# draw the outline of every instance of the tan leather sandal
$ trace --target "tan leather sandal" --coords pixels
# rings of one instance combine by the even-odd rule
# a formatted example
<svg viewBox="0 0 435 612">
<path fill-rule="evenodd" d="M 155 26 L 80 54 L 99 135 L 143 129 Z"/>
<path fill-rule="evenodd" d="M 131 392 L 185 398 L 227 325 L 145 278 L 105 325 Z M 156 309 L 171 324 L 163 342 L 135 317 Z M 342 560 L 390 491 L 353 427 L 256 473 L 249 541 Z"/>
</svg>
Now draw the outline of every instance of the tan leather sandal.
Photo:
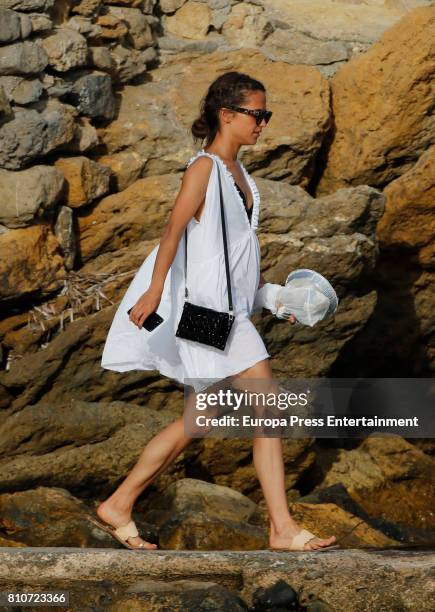
<svg viewBox="0 0 435 612">
<path fill-rule="evenodd" d="M 137 537 L 139 534 L 135 522 L 132 520 L 125 525 L 115 528 L 108 524 L 104 524 L 94 517 L 90 517 L 91 522 L 101 529 L 108 533 L 127 548 L 132 549 L 155 550 L 158 548 L 147 548 L 143 542 L 136 546 L 131 545 L 127 541 L 129 537 Z"/>
<path fill-rule="evenodd" d="M 332 549 L 341 548 L 338 544 L 320 547 L 317 549 L 305 549 L 304 545 L 312 539 L 319 537 L 305 529 L 302 529 L 298 534 L 293 537 L 290 546 L 284 548 L 280 548 L 270 547 L 267 549 L 279 552 L 287 552 L 291 551 L 308 552 L 318 552 Z"/>
</svg>

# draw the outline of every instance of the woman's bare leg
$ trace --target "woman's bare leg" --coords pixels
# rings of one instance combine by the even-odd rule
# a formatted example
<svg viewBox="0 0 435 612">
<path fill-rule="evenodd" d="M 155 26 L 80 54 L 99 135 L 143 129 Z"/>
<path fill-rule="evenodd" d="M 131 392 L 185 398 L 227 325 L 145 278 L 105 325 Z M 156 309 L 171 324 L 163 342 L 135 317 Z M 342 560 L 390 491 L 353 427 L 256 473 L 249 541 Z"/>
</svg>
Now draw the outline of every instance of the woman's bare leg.
<svg viewBox="0 0 435 612">
<path fill-rule="evenodd" d="M 114 492 L 103 502 L 99 505 L 96 511 L 100 518 L 114 527 L 118 527 L 127 524 L 131 519 L 131 513 L 136 499 L 143 491 L 178 455 L 193 439 L 184 435 L 184 417 L 182 416 L 171 423 L 153 437 L 146 445 L 137 462 L 128 475 Z M 138 546 L 141 542 L 145 542 L 147 548 L 156 548 L 155 544 L 148 543 L 138 536 L 128 539 L 133 546 Z M 195 394 L 191 393 L 185 403 L 194 401 Z"/>
<path fill-rule="evenodd" d="M 285 472 L 281 438 L 253 437 L 253 462 L 265 497 L 270 519 L 270 525 L 269 546 L 276 548 L 289 548 L 292 538 L 302 530 L 290 514 L 285 489 Z M 232 378 L 232 386 L 241 388 L 249 389 L 249 378 L 264 381 L 265 392 L 269 392 L 274 388 L 273 377 L 268 357 Z M 336 537 L 332 536 L 326 539 L 316 538 L 305 544 L 305 550 L 314 550 L 335 543 Z M 253 389 L 258 391 L 258 381 Z"/>
</svg>

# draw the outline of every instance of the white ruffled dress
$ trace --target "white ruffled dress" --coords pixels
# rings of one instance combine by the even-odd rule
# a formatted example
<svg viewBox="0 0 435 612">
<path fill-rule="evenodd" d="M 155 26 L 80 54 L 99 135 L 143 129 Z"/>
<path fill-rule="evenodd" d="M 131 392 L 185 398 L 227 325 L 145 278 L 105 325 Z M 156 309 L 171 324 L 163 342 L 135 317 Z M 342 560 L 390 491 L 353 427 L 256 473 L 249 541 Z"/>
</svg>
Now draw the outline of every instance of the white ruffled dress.
<svg viewBox="0 0 435 612">
<path fill-rule="evenodd" d="M 157 370 L 165 376 L 194 388 L 195 392 L 202 391 L 215 382 L 240 372 L 260 361 L 271 356 L 250 317 L 254 310 L 254 301 L 260 278 L 260 248 L 256 232 L 258 225 L 260 197 L 256 184 L 240 161 L 242 169 L 253 196 L 253 208 L 250 222 L 242 199 L 237 189 L 233 176 L 219 156 L 200 149 L 188 162 L 186 168 L 201 155 L 208 155 L 214 161 L 207 188 L 204 208 L 199 223 L 194 217 L 188 222 L 187 269 L 188 301 L 221 311 L 228 311 L 228 294 L 222 233 L 218 176 L 217 171 L 219 166 L 223 193 L 232 296 L 235 319 L 224 351 L 200 343 L 175 336 L 185 299 L 184 257 L 185 239 L 182 234 L 175 257 L 166 277 L 161 300 L 157 311 L 165 321 L 151 332 L 139 328 L 129 320 L 128 309 L 133 306 L 150 285 L 159 244 L 152 250 L 137 272 L 118 307 L 106 339 L 101 362 L 103 368 L 120 372 L 131 370 Z"/>
</svg>

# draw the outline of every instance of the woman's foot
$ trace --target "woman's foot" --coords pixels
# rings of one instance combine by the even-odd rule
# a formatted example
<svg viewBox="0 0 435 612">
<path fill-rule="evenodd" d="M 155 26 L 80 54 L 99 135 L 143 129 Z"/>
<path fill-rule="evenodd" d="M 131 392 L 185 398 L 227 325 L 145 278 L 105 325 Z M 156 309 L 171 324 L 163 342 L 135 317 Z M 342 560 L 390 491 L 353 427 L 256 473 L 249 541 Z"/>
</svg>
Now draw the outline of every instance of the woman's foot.
<svg viewBox="0 0 435 612">
<path fill-rule="evenodd" d="M 105 501 L 98 505 L 95 511 L 98 517 L 104 522 L 115 528 L 126 525 L 131 519 L 130 515 L 115 509 L 109 502 Z M 158 547 L 156 544 L 148 542 L 139 536 L 133 537 L 129 536 L 126 541 L 132 546 L 140 548 L 154 549 Z"/>
<path fill-rule="evenodd" d="M 278 530 L 271 524 L 269 539 L 269 544 L 270 548 L 281 549 L 285 550 L 291 547 L 293 538 L 300 533 L 301 533 L 302 529 L 295 521 Z M 332 545 L 336 542 L 336 536 L 331 536 L 328 538 L 320 538 L 316 537 L 311 539 L 303 545 L 303 551 L 312 551 L 317 550 L 320 548 L 326 548 Z"/>
</svg>

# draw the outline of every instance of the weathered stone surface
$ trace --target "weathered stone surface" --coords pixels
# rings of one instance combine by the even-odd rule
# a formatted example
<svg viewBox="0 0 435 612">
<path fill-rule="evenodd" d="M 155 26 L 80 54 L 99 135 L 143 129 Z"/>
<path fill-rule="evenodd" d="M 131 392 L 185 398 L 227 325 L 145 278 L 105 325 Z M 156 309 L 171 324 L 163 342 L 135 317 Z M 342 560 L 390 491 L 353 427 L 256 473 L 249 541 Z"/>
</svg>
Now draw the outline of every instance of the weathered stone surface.
<svg viewBox="0 0 435 612">
<path fill-rule="evenodd" d="M 0 78 L 0 84 L 6 93 L 8 100 L 14 103 L 23 105 L 31 103 L 39 99 L 44 89 L 43 85 L 39 79 L 28 79 L 16 76 L 4 76 Z"/>
<path fill-rule="evenodd" d="M 100 143 L 96 128 L 91 123 L 89 118 L 81 116 L 76 118 L 74 125 L 74 136 L 70 141 L 62 146 L 62 151 L 68 151 L 76 153 L 82 153 L 95 147 Z"/>
<path fill-rule="evenodd" d="M 109 74 L 99 71 L 86 71 L 70 72 L 66 78 L 67 81 L 73 82 L 70 95 L 71 99 L 81 114 L 90 117 L 111 119 L 114 117 L 116 109 L 115 100 L 112 90 L 112 80 Z"/>
<path fill-rule="evenodd" d="M 100 37 L 101 40 L 106 40 L 115 41 L 120 40 L 124 38 L 128 32 L 128 28 L 124 21 L 115 15 L 110 14 L 106 13 L 98 16 L 95 22 L 99 28 L 101 32 Z"/>
<path fill-rule="evenodd" d="M 67 23 L 68 24 L 68 28 L 72 28 L 87 39 L 95 39 L 101 36 L 102 28 L 94 23 L 92 18 L 90 18 L 79 16 L 74 16 L 69 19 Z"/>
<path fill-rule="evenodd" d="M 28 491 L 0 494 L 0 510 L 2 518 L 2 523 L 11 546 L 15 541 L 28 546 L 37 546 L 42 544 L 46 546 L 83 546 L 87 539 L 90 546 L 95 545 L 99 541 L 91 536 L 90 524 L 86 519 L 87 506 L 62 488 L 37 487 Z"/>
<path fill-rule="evenodd" d="M 337 449 L 336 454 L 324 475 L 322 486 L 327 486 L 340 482 L 345 486 L 349 493 L 370 516 L 380 516 L 399 525 L 403 523 L 422 529 L 435 529 L 435 517 L 433 511 L 435 500 L 435 490 L 432 486 L 435 464 L 433 459 L 399 436 L 390 436 L 380 437 L 372 436 L 364 439 L 359 447 L 353 450 Z"/>
<path fill-rule="evenodd" d="M 2 85 L 0 85 L 0 115 L 4 118 L 9 118 L 13 115 L 11 107 L 5 91 Z"/>
<path fill-rule="evenodd" d="M 27 109 L 18 107 L 14 108 L 14 118 L 0 126 L 0 166 L 12 170 L 17 170 L 26 166 L 40 157 L 58 148 L 72 140 L 75 132 L 74 116 L 78 113 L 72 106 L 61 104 L 56 99 L 48 101 L 40 113 L 34 109 Z"/>
<path fill-rule="evenodd" d="M 415 10 L 404 17 L 364 54 L 350 61 L 338 71 L 331 81 L 335 123 L 333 139 L 328 151 L 326 167 L 318 186 L 318 194 L 330 193 L 346 185 L 368 184 L 374 186 L 382 186 L 408 171 L 433 140 L 435 122 L 433 114 L 429 112 L 433 104 L 433 91 L 434 67 L 432 42 L 434 37 L 427 34 L 433 29 L 435 21 L 435 6 Z"/>
<path fill-rule="evenodd" d="M 111 54 L 109 49 L 105 47 L 89 47 L 88 52 L 88 60 L 90 65 L 100 70 L 110 72 L 114 70 L 115 66 L 115 62 Z"/>
<path fill-rule="evenodd" d="M 153 500 L 149 500 L 150 509 L 143 518 L 159 528 L 159 547 L 167 549 L 200 549 L 204 550 L 219 549 L 254 549 L 263 548 L 267 543 L 267 535 L 264 529 L 257 524 L 260 518 L 256 511 L 256 504 L 240 493 L 230 488 L 189 478 L 173 483 Z"/>
<path fill-rule="evenodd" d="M 250 609 L 266 590 L 283 592 L 282 585 L 296 592 L 298 601 L 309 610 L 326 610 L 357 612 L 362 610 L 407 609 L 411 612 L 431 612 L 432 581 L 431 572 L 434 556 L 432 551 L 387 551 L 338 550 L 319 553 L 292 553 L 220 551 L 144 551 L 132 554 L 124 550 L 69 550 L 33 547 L 25 550 L 13 549 L 1 552 L 0 579 L 2 585 L 31 586 L 35 590 L 62 588 L 70 591 L 72 597 L 84 609 L 90 605 L 110 606 L 115 611 L 128 605 L 130 609 L 157 612 L 163 608 L 180 611 L 190 609 L 200 610 L 206 604 L 213 609 L 227 609 L 236 611 Z M 105 601 L 104 596 L 111 596 L 112 604 Z M 235 599 L 236 595 L 241 598 L 242 604 Z M 277 593 L 272 601 L 277 604 Z M 57 568 L 53 578 L 53 566 Z"/>
<path fill-rule="evenodd" d="M 64 72 L 69 70 L 86 64 L 87 56 L 87 43 L 85 38 L 74 29 L 66 27 L 61 27 L 41 39 L 40 44 L 47 53 L 49 65 L 58 71 Z"/>
<path fill-rule="evenodd" d="M 114 187 L 113 191 L 121 192 L 134 182 L 139 179 L 146 164 L 146 160 L 143 160 L 139 154 L 133 150 L 127 150 L 112 154 L 95 156 L 95 161 L 106 166 L 110 167 L 112 174 Z"/>
<path fill-rule="evenodd" d="M 44 295 L 61 287 L 65 276 L 62 257 L 59 252 L 59 244 L 47 225 L 40 224 L 25 228 L 10 230 L 0 233 L 0 301 L 22 299 L 26 294 L 37 292 Z"/>
<path fill-rule="evenodd" d="M 100 0 L 79 0 L 72 8 L 72 13 L 77 13 L 77 14 L 90 17 L 97 13 L 99 8 L 101 7 L 102 1 Z"/>
<path fill-rule="evenodd" d="M 71 270 L 73 268 L 76 254 L 76 244 L 74 228 L 74 221 L 73 212 L 71 208 L 67 206 L 61 206 L 55 222 L 54 231 L 56 237 L 59 243 L 62 254 L 64 258 L 64 265 L 67 270 Z"/>
<path fill-rule="evenodd" d="M 29 41 L 8 45 L 2 47 L 2 52 L 0 56 L 0 75 L 19 74 L 32 74 L 41 72 L 48 65 L 48 56 L 43 47 L 37 43 Z"/>
<path fill-rule="evenodd" d="M 165 221 L 171 209 L 173 194 L 179 182 L 179 176 L 169 175 L 152 176 L 138 180 L 122 192 L 109 195 L 101 199 L 91 211 L 87 211 L 82 215 L 79 211 L 77 219 L 79 230 L 80 251 L 83 262 L 87 261 L 101 253 L 114 250 L 145 239 L 149 240 L 158 238 L 163 231 Z M 147 223 L 143 223 L 143 211 L 146 211 Z M 118 211 L 123 211 L 121 216 Z"/>
<path fill-rule="evenodd" d="M 3 43 L 13 42 L 21 37 L 21 22 L 19 14 L 9 9 L 0 7 L 0 42 Z M 23 20 L 26 19 L 28 24 L 30 22 L 27 16 L 23 15 Z"/>
<path fill-rule="evenodd" d="M 293 30 L 304 32 L 315 40 L 335 40 L 348 41 L 371 45 L 381 37 L 385 30 L 392 28 L 397 21 L 405 14 L 417 6 L 424 6 L 430 4 L 430 0 L 414 0 L 404 3 L 400 0 L 381 1 L 377 0 L 341 0 L 337 2 L 333 0 L 268 0 L 266 4 L 269 10 L 282 22 Z"/>
<path fill-rule="evenodd" d="M 53 21 L 48 17 L 50 16 L 42 14 L 34 13 L 30 13 L 29 18 L 31 22 L 31 28 L 33 33 L 40 32 L 45 32 L 52 29 L 53 25 Z"/>
<path fill-rule="evenodd" d="M 120 19 L 128 25 L 128 36 L 133 48 L 140 50 L 150 46 L 154 43 L 151 28 L 145 16 L 140 9 L 114 6 L 109 8 L 109 13 Z"/>
<path fill-rule="evenodd" d="M 211 12 L 207 3 L 200 3 L 189 0 L 178 9 L 174 15 L 167 16 L 163 21 L 164 32 L 180 37 L 197 40 L 203 39 L 206 35 L 211 23 Z"/>
<path fill-rule="evenodd" d="M 254 4 L 241 2 L 233 4 L 230 12 L 226 17 L 221 30 L 223 35 L 228 42 L 239 47 L 250 47 L 255 48 L 260 46 L 273 29 L 262 7 Z"/>
<path fill-rule="evenodd" d="M 110 169 L 85 157 L 61 157 L 56 160 L 55 165 L 64 175 L 67 186 L 64 201 L 69 207 L 76 208 L 88 204 L 93 200 L 107 193 L 109 189 Z"/>
<path fill-rule="evenodd" d="M 387 185 L 383 192 L 386 198 L 385 212 L 377 227 L 377 235 L 382 248 L 393 246 L 409 249 L 417 249 L 427 246 L 435 240 L 435 145 L 424 152 L 415 165 L 407 172 Z"/>
<path fill-rule="evenodd" d="M 1 4 L 6 8 L 25 12 L 36 11 L 48 11 L 54 5 L 54 0 L 1 0 Z"/>
<path fill-rule="evenodd" d="M 118 83 L 127 83 L 136 77 L 147 71 L 147 63 L 157 59 L 157 53 L 153 47 L 149 47 L 144 50 L 138 50 L 125 47 L 121 44 L 117 44 L 111 48 L 111 53 L 112 59 L 115 65 L 115 75 L 114 77 Z"/>
<path fill-rule="evenodd" d="M 0 479 L 0 492 L 20 491 L 46 485 L 64 488 L 73 493 L 89 487 L 94 490 L 107 491 L 118 483 L 132 467 L 143 448 L 154 435 L 175 418 L 176 406 L 159 410 L 145 410 L 139 406 L 116 402 L 112 404 L 79 402 L 70 400 L 56 405 L 46 403 L 27 407 L 3 420 L 0 431 L 0 461 L 2 475 Z M 52 376 L 63 366 L 46 355 L 40 354 Z M 12 371 L 1 375 L 2 384 L 13 384 L 13 377 L 17 374 Z M 176 477 L 178 467 L 176 462 L 165 475 L 165 479 Z M 29 381 L 33 380 L 33 372 L 29 371 L 27 375 Z M 80 346 L 81 337 L 76 340 L 76 347 Z"/>
<path fill-rule="evenodd" d="M 204 439 L 199 450 L 193 449 L 194 464 L 198 473 L 207 474 L 214 483 L 232 488 L 248 496 L 255 502 L 259 502 L 262 497 L 255 468 L 252 461 L 252 439 L 222 439 L 209 437 Z M 295 439 L 296 440 L 283 439 L 283 458 L 285 466 L 285 486 L 290 495 L 290 491 L 298 481 L 301 476 L 315 461 L 315 455 L 312 450 L 313 438 Z M 191 452 L 186 450 L 187 455 Z"/>
<path fill-rule="evenodd" d="M 37 165 L 21 171 L 15 172 L 0 169 L 0 223 L 10 228 L 24 227 L 31 224 L 38 212 L 52 208 L 58 200 L 64 183 L 63 173 L 59 170 L 50 166 Z"/>
<path fill-rule="evenodd" d="M 183 4 L 185 0 L 161 0 L 160 4 L 162 12 L 165 13 L 172 13 L 179 9 Z"/>
</svg>

